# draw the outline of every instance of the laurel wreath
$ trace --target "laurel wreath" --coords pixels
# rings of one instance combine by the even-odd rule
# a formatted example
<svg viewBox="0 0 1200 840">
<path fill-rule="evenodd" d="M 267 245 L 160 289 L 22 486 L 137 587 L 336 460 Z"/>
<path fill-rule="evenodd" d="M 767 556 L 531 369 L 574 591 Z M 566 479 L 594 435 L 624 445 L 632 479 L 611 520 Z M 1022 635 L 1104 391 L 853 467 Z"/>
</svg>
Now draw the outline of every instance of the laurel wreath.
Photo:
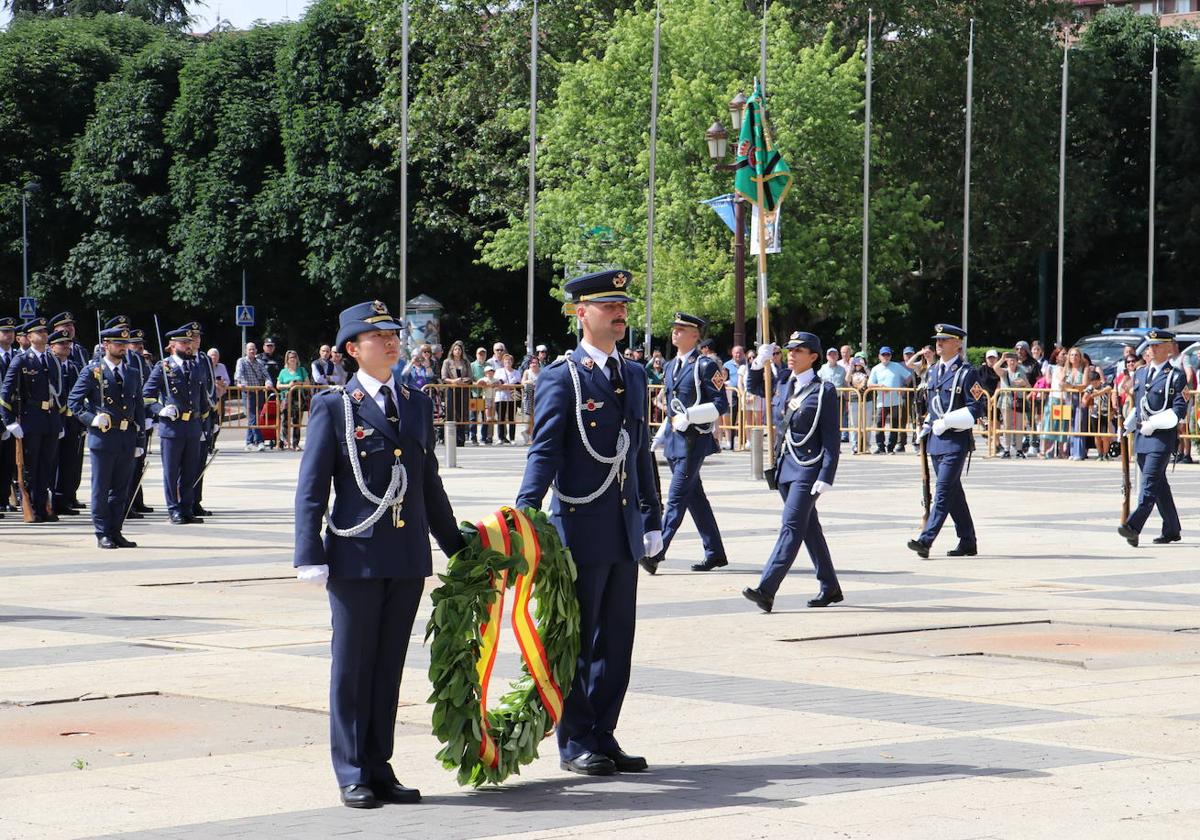
<svg viewBox="0 0 1200 840">
<path fill-rule="evenodd" d="M 517 529 L 511 529 L 511 554 L 484 547 L 475 527 L 465 522 L 462 529 L 468 545 L 450 559 L 446 573 L 438 576 L 442 583 L 432 594 L 434 609 L 426 629 L 426 642 L 432 639 L 430 672 L 433 733 L 444 746 L 436 755 L 446 769 L 456 769 L 459 785 L 499 784 L 537 757 L 539 743 L 554 728 L 552 720 L 523 661 L 522 677 L 510 683 L 510 689 L 486 715 L 488 730 L 499 748 L 499 766 L 490 767 L 481 760 L 481 686 L 476 668 L 481 648 L 481 626 L 497 593 L 492 584 L 493 576 L 508 570 L 509 579 L 528 570 Z M 565 695 L 571 687 L 579 651 L 579 606 L 575 590 L 576 566 L 544 512 L 526 508 L 542 553 L 533 587 L 534 617 L 554 679 Z"/>
</svg>

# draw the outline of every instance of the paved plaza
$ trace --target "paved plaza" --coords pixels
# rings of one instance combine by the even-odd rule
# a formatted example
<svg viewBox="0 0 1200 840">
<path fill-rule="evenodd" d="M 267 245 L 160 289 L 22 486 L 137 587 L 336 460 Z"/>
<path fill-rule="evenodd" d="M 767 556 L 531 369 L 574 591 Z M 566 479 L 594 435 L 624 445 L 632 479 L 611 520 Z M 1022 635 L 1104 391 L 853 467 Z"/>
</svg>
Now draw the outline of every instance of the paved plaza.
<svg viewBox="0 0 1200 840">
<path fill-rule="evenodd" d="M 147 478 L 147 501 L 159 511 L 125 529 L 138 550 L 99 551 L 86 516 L 51 526 L 23 526 L 10 514 L 0 524 L 0 838 L 432 838 L 941 838 L 1200 837 L 1200 468 L 1181 466 L 1171 476 L 1184 525 L 1184 543 L 1154 547 L 1158 518 L 1152 516 L 1142 548 L 1132 549 L 1114 533 L 1121 501 L 1119 465 L 975 459 L 965 483 L 980 535 L 979 557 L 946 558 L 955 538 L 949 524 L 927 562 L 904 549 L 920 519 L 919 464 L 915 455 L 843 456 L 836 485 L 819 507 L 847 598 L 824 611 L 804 608 L 817 586 L 803 554 L 768 616 L 743 599 L 774 543 L 782 503 L 749 475 L 749 456 L 724 452 L 703 470 L 732 563 L 711 575 L 686 571 L 703 553 L 689 519 L 657 577 L 641 576 L 633 681 L 617 734 L 626 750 L 648 756 L 650 773 L 587 779 L 560 771 L 553 740 L 543 741 L 541 758 L 501 789 L 463 790 L 433 758 L 423 608 L 418 618 L 403 685 L 394 764 L 402 781 L 424 792 L 423 804 L 356 812 L 340 806 L 327 748 L 329 610 L 323 589 L 295 582 L 291 569 L 292 499 L 299 455 L 244 452 L 229 442 L 207 478 L 205 504 L 218 514 L 201 527 L 167 525 L 155 465 Z M 466 449 L 443 475 L 460 519 L 478 519 L 514 497 L 524 462 L 523 448 Z M 505 631 L 497 677 L 517 674 L 516 643 Z"/>
</svg>

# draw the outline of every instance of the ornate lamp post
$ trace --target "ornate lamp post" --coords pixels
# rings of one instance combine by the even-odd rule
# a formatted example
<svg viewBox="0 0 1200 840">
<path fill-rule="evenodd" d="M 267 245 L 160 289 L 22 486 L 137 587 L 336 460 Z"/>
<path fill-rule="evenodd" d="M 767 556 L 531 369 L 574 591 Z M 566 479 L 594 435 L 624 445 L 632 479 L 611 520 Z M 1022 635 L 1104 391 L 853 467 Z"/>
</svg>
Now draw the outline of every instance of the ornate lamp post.
<svg viewBox="0 0 1200 840">
<path fill-rule="evenodd" d="M 745 241 L 746 237 L 745 212 L 745 201 L 735 196 L 734 264 L 735 296 L 734 330 L 733 343 L 745 347 Z M 737 165 L 722 162 L 728 153 L 728 134 L 718 120 L 704 133 L 709 155 L 717 172 L 733 172 Z M 735 139 L 740 135 L 743 112 L 746 104 L 746 97 L 740 92 L 727 104 Z"/>
</svg>

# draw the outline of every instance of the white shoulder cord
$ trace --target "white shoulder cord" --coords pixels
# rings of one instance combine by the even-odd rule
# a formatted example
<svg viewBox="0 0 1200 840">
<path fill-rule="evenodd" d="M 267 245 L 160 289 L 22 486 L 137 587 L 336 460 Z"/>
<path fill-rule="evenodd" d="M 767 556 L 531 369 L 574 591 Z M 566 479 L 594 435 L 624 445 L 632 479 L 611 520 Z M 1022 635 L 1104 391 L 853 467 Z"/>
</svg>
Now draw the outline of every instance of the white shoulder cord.
<svg viewBox="0 0 1200 840">
<path fill-rule="evenodd" d="M 933 389 L 933 394 L 930 399 L 930 405 L 938 419 L 946 415 L 946 410 L 942 408 L 940 380 L 937 388 Z M 952 384 L 951 395 L 951 403 L 950 408 L 953 409 L 954 395 L 957 391 L 962 377 L 966 370 L 966 365 L 960 367 L 955 376 Z"/>
<path fill-rule="evenodd" d="M 581 505 L 593 502 L 607 491 L 623 470 L 624 464 L 630 441 L 628 431 L 624 427 L 619 432 L 614 457 L 601 456 L 592 446 L 586 433 L 582 416 L 582 397 L 579 377 L 574 361 L 568 358 L 567 363 L 574 390 L 575 402 L 575 417 L 580 438 L 587 453 L 598 463 L 611 465 L 609 473 L 598 489 L 585 497 L 574 497 L 563 494 L 559 489 L 556 481 L 552 486 L 553 493 L 562 501 L 572 505 Z"/>
<path fill-rule="evenodd" d="M 335 526 L 327 509 L 324 515 L 329 531 L 340 537 L 354 537 L 371 527 L 382 517 L 389 507 L 394 507 L 397 514 L 402 505 L 408 482 L 407 472 L 398 455 L 393 465 L 389 485 L 382 498 L 375 496 L 369 489 L 364 480 L 359 460 L 355 455 L 357 448 L 354 436 L 353 416 L 350 397 L 343 389 L 342 396 L 345 424 L 345 437 L 351 465 L 358 489 L 367 500 L 377 505 L 376 510 L 359 524 L 346 529 L 340 529 Z"/>
<path fill-rule="evenodd" d="M 798 441 L 794 440 L 794 436 L 790 428 L 784 430 L 784 446 L 793 459 L 801 466 L 810 466 L 822 460 L 824 452 L 820 452 L 806 460 L 801 458 L 796 449 L 806 444 L 813 436 L 820 421 L 824 392 L 823 383 L 817 390 L 818 396 L 815 418 L 807 433 Z"/>
<path fill-rule="evenodd" d="M 1149 402 L 1150 381 L 1148 375 L 1144 388 L 1144 393 L 1140 403 L 1139 407 L 1144 416 L 1147 417 L 1166 411 L 1174 391 L 1174 367 L 1168 377 L 1167 387 L 1164 397 L 1163 403 L 1160 409 L 1156 410 L 1152 409 Z"/>
<path fill-rule="evenodd" d="M 700 406 L 701 394 L 699 371 L 700 356 L 693 363 L 694 399 L 691 407 Z M 673 396 L 670 407 L 674 414 L 686 414 L 686 408 L 680 399 Z M 703 434 L 711 434 L 719 421 L 706 424 L 694 424 L 690 426 Z"/>
</svg>

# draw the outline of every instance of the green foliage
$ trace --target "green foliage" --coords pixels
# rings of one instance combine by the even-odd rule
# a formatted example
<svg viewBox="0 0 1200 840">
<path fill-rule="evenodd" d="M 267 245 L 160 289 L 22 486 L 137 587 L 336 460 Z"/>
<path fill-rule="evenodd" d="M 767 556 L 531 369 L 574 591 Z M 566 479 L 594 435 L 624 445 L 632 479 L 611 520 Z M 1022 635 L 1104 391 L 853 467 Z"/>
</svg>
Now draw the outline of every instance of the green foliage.
<svg viewBox="0 0 1200 840">
<path fill-rule="evenodd" d="M 784 325 L 844 319 L 856 312 L 861 238 L 861 176 L 863 64 L 860 56 L 838 48 L 829 34 L 812 46 L 781 16 L 771 17 L 768 112 L 778 147 L 795 173 L 795 183 L 783 207 L 783 254 L 770 258 L 770 303 Z M 639 272 L 645 263 L 650 65 L 654 20 L 652 11 L 621 14 L 611 31 L 604 52 L 563 67 L 557 101 L 542 112 L 543 135 L 539 158 L 539 252 L 561 266 L 598 262 L 621 264 Z M 712 172 L 702 133 L 737 91 L 750 88 L 748 69 L 757 67 L 757 20 L 735 1 L 671 0 L 663 5 L 656 222 L 654 321 L 661 328 L 678 307 L 727 324 L 732 312 L 732 265 L 728 230 L 699 200 L 730 191 L 731 176 Z M 912 261 L 911 239 L 931 227 L 922 217 L 924 199 L 911 187 L 883 186 L 873 191 L 872 216 L 879 231 L 872 260 L 877 277 L 897 277 Z M 495 266 L 515 267 L 525 260 L 525 220 L 513 213 L 508 228 L 487 236 L 483 259 Z M 871 305 L 876 312 L 897 306 L 889 283 L 874 286 Z M 586 234 L 600 225 L 615 231 L 608 243 Z M 876 161 L 888 160 L 884 148 Z"/>
</svg>

